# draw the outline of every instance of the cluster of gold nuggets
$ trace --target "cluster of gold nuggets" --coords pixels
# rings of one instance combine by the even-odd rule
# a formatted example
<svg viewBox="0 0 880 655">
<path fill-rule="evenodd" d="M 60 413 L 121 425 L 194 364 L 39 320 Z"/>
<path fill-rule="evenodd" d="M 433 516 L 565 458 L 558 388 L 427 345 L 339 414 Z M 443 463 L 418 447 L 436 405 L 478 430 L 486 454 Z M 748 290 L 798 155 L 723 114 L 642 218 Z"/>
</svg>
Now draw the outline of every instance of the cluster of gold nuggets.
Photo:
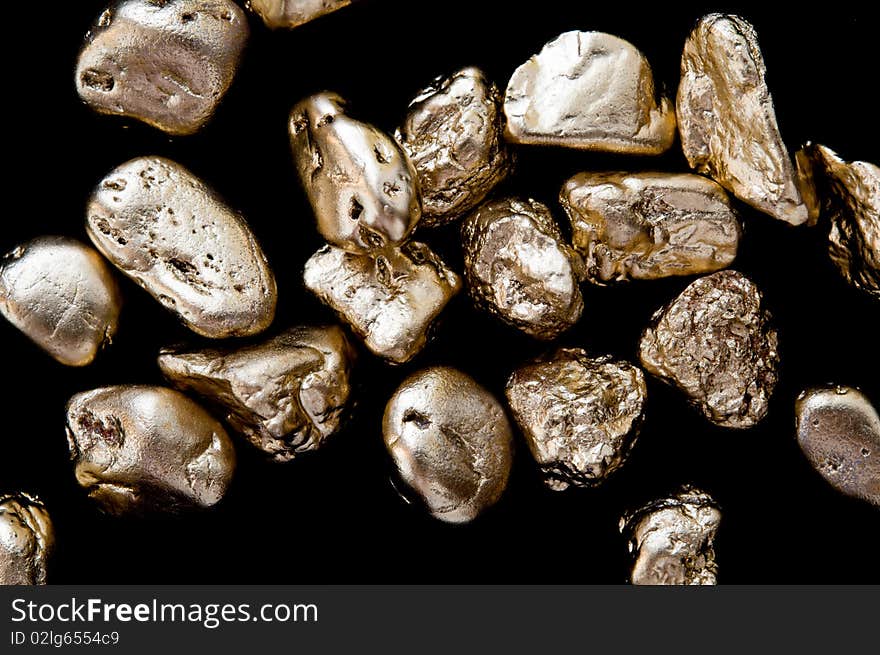
<svg viewBox="0 0 880 655">
<path fill-rule="evenodd" d="M 781 140 L 754 29 L 740 17 L 715 14 L 700 19 L 684 46 L 677 100 L 656 97 L 650 65 L 633 44 L 597 31 L 563 33 L 515 71 L 503 96 L 479 69 L 467 68 L 429 85 L 410 105 L 408 116 L 392 136 L 356 119 L 340 96 L 327 91 L 302 100 L 290 112 L 289 132 L 294 161 L 325 243 L 305 264 L 304 285 L 337 313 L 351 333 L 338 326 L 296 326 L 238 347 L 163 349 L 158 364 L 173 387 L 111 386 L 76 394 L 67 405 L 67 433 L 77 480 L 103 510 L 114 515 L 210 507 L 222 499 L 236 467 L 227 427 L 279 463 L 316 449 L 346 422 L 356 341 L 393 365 L 409 361 L 422 350 L 445 305 L 465 286 L 476 306 L 536 339 L 551 341 L 577 323 L 585 306 L 579 286 L 703 274 L 655 314 L 640 343 L 641 366 L 574 348 L 558 349 L 511 372 L 505 405 L 463 372 L 442 366 L 409 375 L 387 404 L 382 428 L 385 443 L 402 479 L 436 518 L 454 523 L 473 520 L 503 495 L 513 459 L 513 417 L 550 489 L 596 486 L 624 464 L 636 441 L 648 398 L 643 369 L 676 387 L 712 424 L 747 429 L 765 417 L 778 375 L 777 333 L 756 284 L 729 267 L 736 257 L 742 225 L 728 194 L 790 225 L 814 224 L 823 212 L 830 221 L 830 255 L 847 281 L 880 300 L 880 169 L 864 162 L 846 163 L 824 146 L 808 144 L 792 158 Z M 0 265 L 0 312 L 62 365 L 87 366 L 116 332 L 121 300 L 114 269 L 127 275 L 198 335 L 216 339 L 259 336 L 273 323 L 278 290 L 271 268 L 245 219 L 187 169 L 168 159 L 146 156 L 119 165 L 97 185 L 88 203 L 86 229 L 94 249 L 68 237 L 39 237 L 12 250 Z M 232 82 L 248 35 L 247 15 L 230 0 L 120 0 L 101 13 L 80 54 L 75 76 L 79 95 L 95 111 L 135 118 L 173 135 L 191 134 L 203 126 Z M 867 398 L 853 388 L 806 390 L 797 401 L 797 437 L 808 460 L 838 490 L 880 506 L 880 420 Z M 623 517 L 620 527 L 634 552 L 633 583 L 715 584 L 713 539 L 722 515 L 710 495 L 688 486 Z M 677 132 L 693 173 L 583 172 L 563 183 L 559 199 L 572 227 L 568 243 L 548 206 L 528 197 L 488 197 L 515 167 L 515 144 L 536 144 L 619 153 L 657 155 L 671 148 Z M 0 583 L 44 583 L 54 534 L 43 504 L 27 494 L 0 497 Z M 271 27 L 294 27 L 350 2 L 251 0 L 249 7 Z M 461 220 L 464 274 L 453 272 L 423 241 L 429 228 Z M 222 423 L 190 397 L 222 416 Z"/>
</svg>

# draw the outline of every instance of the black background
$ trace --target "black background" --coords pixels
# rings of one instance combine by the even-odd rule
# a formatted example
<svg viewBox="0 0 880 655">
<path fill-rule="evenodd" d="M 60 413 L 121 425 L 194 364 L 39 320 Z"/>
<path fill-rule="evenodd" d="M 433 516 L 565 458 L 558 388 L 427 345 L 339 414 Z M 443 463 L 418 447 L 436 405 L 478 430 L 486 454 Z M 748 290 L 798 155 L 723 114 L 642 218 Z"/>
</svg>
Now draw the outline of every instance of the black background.
<svg viewBox="0 0 880 655">
<path fill-rule="evenodd" d="M 90 368 L 74 370 L 58 365 L 6 322 L 0 322 L 0 340 L 5 354 L 0 490 L 29 490 L 45 498 L 55 523 L 58 543 L 51 583 L 618 583 L 626 580 L 629 558 L 616 526 L 621 512 L 691 482 L 711 492 L 724 508 L 717 548 L 722 583 L 880 583 L 880 515 L 870 505 L 841 496 L 810 468 L 793 438 L 793 400 L 804 386 L 832 381 L 858 386 L 880 405 L 879 303 L 844 283 L 826 255 L 827 223 L 798 230 L 742 206 L 746 232 L 735 267 L 758 283 L 780 331 L 782 375 L 766 420 L 749 431 L 726 431 L 709 425 L 673 390 L 649 378 L 649 418 L 628 464 L 597 490 L 545 491 L 521 440 L 510 486 L 498 505 L 469 526 L 446 526 L 400 500 L 389 482 L 391 467 L 381 441 L 381 415 L 386 401 L 405 375 L 429 364 L 455 364 L 500 395 L 511 369 L 547 348 L 475 311 L 464 293 L 449 306 L 436 341 L 408 366 L 391 368 L 365 353 L 358 364 L 358 404 L 350 426 L 320 450 L 288 465 L 272 465 L 238 441 L 238 474 L 225 500 L 212 511 L 176 518 L 130 521 L 101 516 L 75 482 L 64 436 L 64 405 L 73 392 L 115 383 L 162 383 L 154 358 L 162 344 L 198 340 L 135 285 L 123 279 L 126 304 L 116 341 Z M 274 330 L 292 324 L 332 321 L 332 314 L 307 294 L 300 283 L 303 263 L 320 245 L 307 202 L 296 181 L 287 143 L 286 118 L 295 100 L 326 87 L 348 97 L 354 115 L 390 132 L 403 117 L 409 99 L 434 76 L 477 64 L 503 88 L 514 69 L 559 33 L 573 29 L 608 31 L 629 40 L 647 55 L 658 83 L 674 95 L 682 44 L 697 17 L 712 10 L 735 10 L 756 25 L 782 133 L 790 149 L 809 139 L 831 146 L 846 158 L 878 162 L 876 15 L 838 3 L 820 13 L 801 8 L 789 14 L 767 2 L 748 7 L 663 2 L 644 6 L 634 3 L 367 0 L 291 32 L 271 32 L 254 18 L 244 62 L 215 119 L 198 135 L 172 139 L 137 122 L 96 115 L 79 102 L 72 79 L 77 51 L 103 0 L 34 6 L 17 2 L 4 6 L 8 39 L 4 41 L 6 141 L 2 251 L 39 234 L 64 233 L 86 240 L 83 224 L 86 196 L 108 170 L 133 157 L 154 153 L 175 159 L 200 176 L 247 216 L 277 274 L 280 298 Z M 639 335 L 654 310 L 678 294 L 690 280 L 672 279 L 605 289 L 585 287 L 585 317 L 560 343 L 635 360 Z M 496 192 L 528 195 L 547 203 L 563 218 L 556 199 L 561 182 L 582 169 L 687 170 L 678 144 L 660 158 L 611 157 L 558 149 L 520 147 L 518 172 Z M 456 229 L 420 233 L 455 269 L 462 270 Z"/>
</svg>

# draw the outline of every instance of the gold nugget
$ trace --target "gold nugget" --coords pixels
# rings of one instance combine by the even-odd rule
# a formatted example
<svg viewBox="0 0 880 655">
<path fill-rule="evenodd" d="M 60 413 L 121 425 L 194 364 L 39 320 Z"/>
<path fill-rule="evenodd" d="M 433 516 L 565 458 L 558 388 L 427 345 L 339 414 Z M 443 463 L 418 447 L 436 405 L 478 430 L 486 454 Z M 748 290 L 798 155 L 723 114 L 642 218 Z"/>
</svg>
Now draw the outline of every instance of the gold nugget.
<svg viewBox="0 0 880 655">
<path fill-rule="evenodd" d="M 805 224 L 811 219 L 810 211 L 803 199 L 794 167 L 780 135 L 772 99 L 765 81 L 765 66 L 754 28 L 739 16 L 711 14 L 701 18 L 685 43 L 681 64 L 681 75 L 676 108 L 683 151 L 691 167 L 698 172 L 709 176 L 742 200 L 759 210 L 793 225 Z"/>
</svg>

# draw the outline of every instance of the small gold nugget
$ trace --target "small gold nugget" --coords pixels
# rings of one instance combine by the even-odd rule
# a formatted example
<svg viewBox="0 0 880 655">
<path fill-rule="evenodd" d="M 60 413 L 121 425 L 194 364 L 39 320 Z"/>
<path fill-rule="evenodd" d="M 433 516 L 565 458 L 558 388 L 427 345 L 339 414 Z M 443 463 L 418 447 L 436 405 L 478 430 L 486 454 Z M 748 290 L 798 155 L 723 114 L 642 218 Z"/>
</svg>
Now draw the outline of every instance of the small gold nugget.
<svg viewBox="0 0 880 655">
<path fill-rule="evenodd" d="M 584 350 L 564 348 L 551 355 L 517 369 L 507 382 L 506 395 L 514 417 L 525 437 L 530 450 L 540 467 L 546 485 L 553 490 L 564 490 L 570 486 L 589 487 L 598 485 L 625 462 L 635 442 L 644 417 L 647 392 L 644 376 L 640 369 L 627 362 L 617 361 L 608 356 L 590 358 Z"/>
<path fill-rule="evenodd" d="M 322 16 L 350 5 L 353 0 L 247 0 L 247 7 L 260 16 L 266 25 L 273 29 L 284 28 L 291 29 L 302 25 Z"/>
<path fill-rule="evenodd" d="M 117 330 L 122 300 L 121 293 L 111 270 L 105 261 L 94 249 L 68 237 L 47 236 L 34 239 L 13 249 L 0 263 L 0 312 L 15 326 L 60 363 L 71 366 L 85 366 L 92 362 L 101 348 L 110 343 Z"/>
<path fill-rule="evenodd" d="M 656 279 L 670 276 L 709 273 L 729 266 L 735 259 L 741 235 L 740 222 L 723 188 L 705 177 L 687 174 L 650 173 L 580 173 L 566 182 L 560 194 L 560 201 L 571 222 L 573 246 L 583 256 L 587 280 L 600 285 L 633 279 Z"/>
<path fill-rule="evenodd" d="M 480 203 L 513 169 L 514 158 L 503 137 L 503 116 L 499 91 L 478 68 L 464 68 L 447 79 L 439 78 L 412 101 L 406 119 L 395 135 L 415 167 L 422 197 L 422 215 L 420 226 L 433 227 L 451 223 Z"/>
<path fill-rule="evenodd" d="M 233 446 L 222 425 L 197 404 L 178 391 L 161 387 L 132 385 L 101 388 L 73 395 L 67 406 L 67 435 L 77 481 L 102 510 L 113 515 L 171 512 L 193 508 L 210 508 L 223 497 L 232 478 L 236 461 Z"/>
<path fill-rule="evenodd" d="M 683 391 L 691 403 L 711 422 L 722 427 L 746 429 L 761 421 L 768 411 L 770 398 L 776 385 L 779 360 L 777 333 L 763 304 L 762 295 L 754 283 L 739 272 L 727 270 L 700 278 L 692 283 L 672 302 L 655 313 L 641 338 L 640 359 L 646 370 Z"/>
<path fill-rule="evenodd" d="M 365 252 L 404 242 L 413 230 L 421 215 L 421 207 L 415 171 L 405 154 L 393 139 L 374 127 L 346 116 L 346 102 L 336 93 L 323 92 L 312 96 L 295 105 L 290 114 L 289 129 L 293 157 L 302 185 L 313 208 L 319 233 L 331 244 L 353 252 Z"/>
<path fill-rule="evenodd" d="M 597 32 L 572 31 L 560 35 L 514 72 L 507 87 L 504 103 L 507 138 L 515 143 L 549 145 L 617 153 L 660 154 L 669 149 L 674 141 L 676 120 L 671 100 L 664 98 L 657 102 L 652 71 L 645 57 L 630 43 L 613 35 Z"/>
<path fill-rule="evenodd" d="M 114 265 L 140 285 L 195 332 L 209 338 L 253 335 L 263 331 L 273 320 L 277 298 L 276 283 L 263 252 L 243 217 L 223 203 L 213 191 L 181 165 L 161 157 L 141 157 L 123 164 L 106 176 L 93 193 L 88 206 L 87 231 L 94 244 Z"/>
<path fill-rule="evenodd" d="M 469 291 L 475 303 L 501 320 L 536 338 L 552 340 L 578 322 L 583 310 L 583 302 L 579 285 L 582 274 L 582 262 L 576 252 L 564 242 L 562 235 L 548 208 L 535 200 L 503 199 L 483 204 L 462 223 L 465 269 Z"/>
<path fill-rule="evenodd" d="M 418 494 L 434 517 L 446 522 L 461 523 L 470 521 L 499 500 L 506 486 L 511 468 L 513 452 L 511 428 L 500 403 L 487 391 L 467 375 L 449 367 L 434 367 L 415 373 L 406 379 L 387 404 L 383 421 L 384 442 L 404 482 Z"/>
<path fill-rule="evenodd" d="M 716 502 L 706 493 L 698 489 L 687 486 L 671 497 L 657 500 L 634 512 L 624 515 L 620 522 L 620 530 L 625 536 L 634 561 L 630 579 L 633 585 L 716 585 L 718 569 L 715 559 L 714 540 L 721 518 L 721 512 Z"/>
<path fill-rule="evenodd" d="M 880 167 L 869 163 L 858 161 L 850 163 L 843 161 L 829 147 L 808 144 L 801 152 L 810 160 L 812 177 L 818 194 L 823 201 L 823 211 L 830 217 L 829 252 L 832 260 L 848 283 L 880 300 Z"/>
<path fill-rule="evenodd" d="M 739 16 L 711 14 L 701 18 L 685 43 L 681 64 L 681 75 L 676 108 L 683 151 L 691 167 L 698 172 L 709 176 L 742 200 L 759 210 L 793 225 L 801 225 L 810 221 L 811 215 L 799 188 L 800 183 L 780 134 L 771 95 L 765 81 L 765 66 L 754 28 Z"/>
<path fill-rule="evenodd" d="M 398 248 L 389 248 L 376 254 L 356 254 L 331 246 L 324 246 L 306 262 L 304 277 L 305 286 L 338 314 L 364 342 L 371 352 L 394 363 L 404 363 L 413 358 L 427 343 L 431 327 L 449 301 L 459 292 L 461 285 L 460 277 L 446 266 L 425 244 L 409 242 Z"/>
<path fill-rule="evenodd" d="M 45 506 L 39 499 L 24 493 L 0 495 L 0 585 L 46 585 L 48 562 L 54 548 L 55 540 L 53 526 Z"/>
<path fill-rule="evenodd" d="M 336 326 L 321 327 L 295 327 L 261 343 L 232 349 L 206 349 L 198 350 L 164 349 L 157 360 L 163 373 L 178 389 L 194 392 L 224 409 L 227 423 L 255 446 L 279 462 L 289 461 L 301 453 L 317 449 L 330 436 L 339 430 L 346 416 L 346 409 L 351 390 L 350 370 L 355 354 L 342 329 Z"/>
<path fill-rule="evenodd" d="M 801 393 L 795 403 L 797 440 L 808 461 L 833 487 L 843 494 L 866 501 L 880 508 L 880 417 L 866 396 L 856 389 L 844 385 L 809 389 Z"/>
<path fill-rule="evenodd" d="M 76 66 L 76 85 L 81 99 L 98 112 L 135 118 L 172 135 L 187 135 L 197 132 L 210 119 L 233 80 L 249 33 L 246 15 L 235 3 L 228 0 L 120 0 L 104 10 L 88 35 Z"/>
</svg>

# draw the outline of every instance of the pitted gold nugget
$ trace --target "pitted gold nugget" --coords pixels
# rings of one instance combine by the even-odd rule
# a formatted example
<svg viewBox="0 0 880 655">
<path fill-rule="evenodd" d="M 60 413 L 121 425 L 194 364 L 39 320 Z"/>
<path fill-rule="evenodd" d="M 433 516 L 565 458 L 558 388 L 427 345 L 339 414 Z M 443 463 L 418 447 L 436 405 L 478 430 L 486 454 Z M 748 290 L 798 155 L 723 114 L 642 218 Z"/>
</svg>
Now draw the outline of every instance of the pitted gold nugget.
<svg viewBox="0 0 880 655">
<path fill-rule="evenodd" d="M 181 165 L 160 157 L 140 157 L 121 165 L 104 178 L 93 193 L 88 205 L 87 231 L 94 244 L 113 264 L 147 291 L 195 332 L 209 338 L 254 335 L 266 329 L 274 318 L 277 296 L 275 280 L 262 250 L 244 218 L 226 205 L 213 191 Z"/>
<path fill-rule="evenodd" d="M 67 435 L 77 481 L 106 513 L 114 515 L 169 512 L 214 506 L 223 497 L 233 476 L 236 461 L 233 446 L 222 425 L 197 404 L 178 391 L 156 386 L 124 385 L 101 388 L 73 395 L 67 406 Z"/>
<path fill-rule="evenodd" d="M 210 119 L 234 79 L 249 32 L 246 15 L 235 3 L 228 0 L 119 0 L 103 11 L 88 35 L 76 66 L 76 86 L 82 100 L 99 113 L 127 116 L 144 122 L 172 135 L 187 135 L 196 132 Z"/>
<path fill-rule="evenodd" d="M 336 93 L 324 92 L 309 97 L 294 106 L 290 114 L 289 129 L 293 157 L 302 185 L 313 208 L 319 232 L 330 244 L 354 252 L 365 252 L 404 242 L 415 227 L 421 215 L 421 205 L 415 170 L 406 155 L 394 139 L 372 126 L 347 116 L 345 101 Z"/>
</svg>

